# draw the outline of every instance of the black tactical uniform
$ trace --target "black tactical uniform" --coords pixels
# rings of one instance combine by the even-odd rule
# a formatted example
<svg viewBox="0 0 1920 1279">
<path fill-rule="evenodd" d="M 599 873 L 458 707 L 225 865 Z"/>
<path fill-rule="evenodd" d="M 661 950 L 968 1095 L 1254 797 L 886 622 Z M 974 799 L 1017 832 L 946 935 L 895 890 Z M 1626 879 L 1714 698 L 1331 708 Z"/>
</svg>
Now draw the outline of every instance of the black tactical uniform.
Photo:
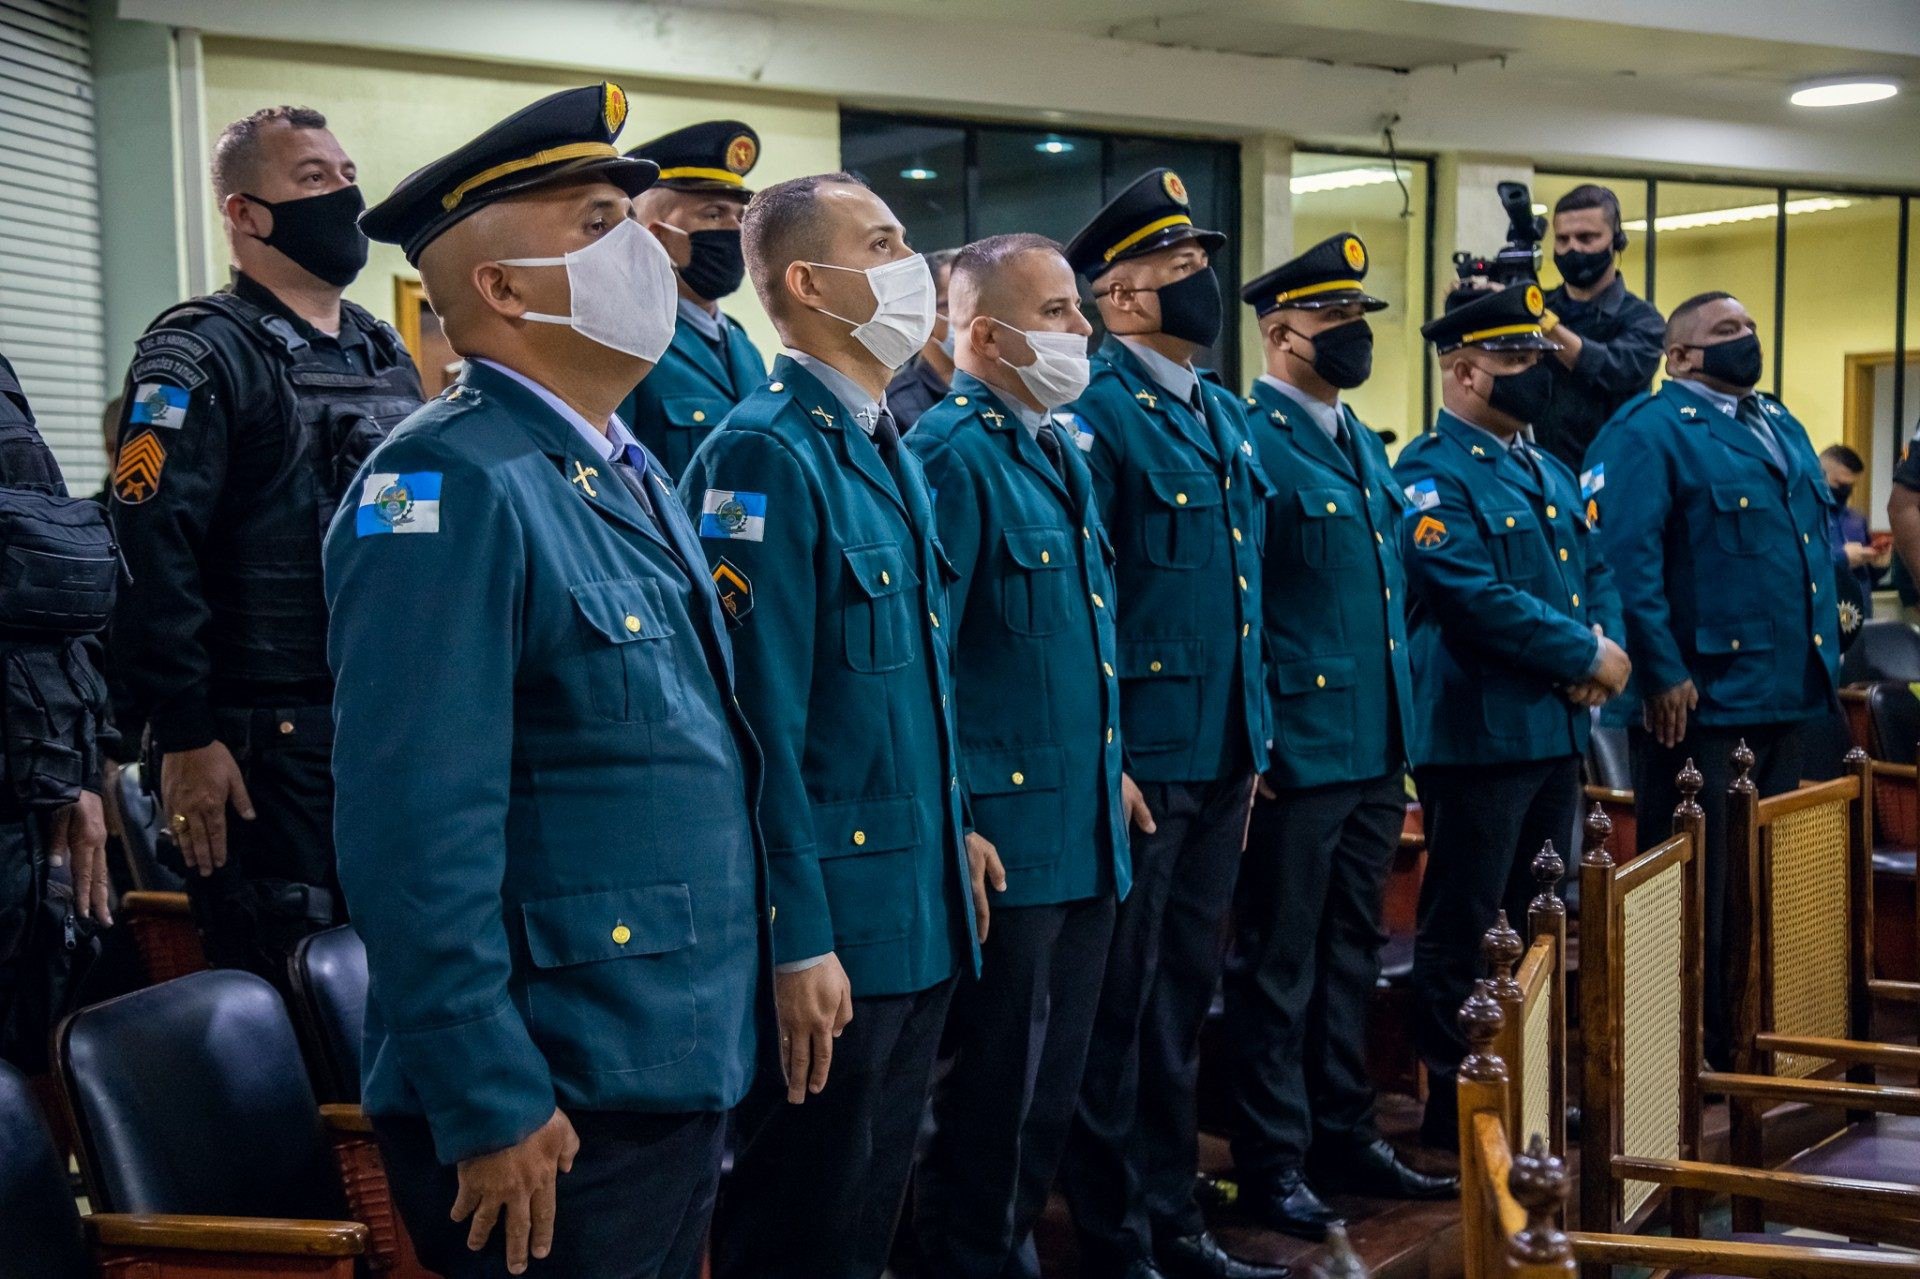
<svg viewBox="0 0 1920 1279">
<path fill-rule="evenodd" d="M 228 863 L 209 877 L 189 875 L 189 890 L 211 960 L 284 982 L 285 958 L 300 936 L 342 920 L 332 849 L 331 698 L 320 539 L 360 462 L 422 399 L 415 366 L 394 329 L 345 301 L 338 336 L 321 333 L 242 273 L 229 290 L 187 301 L 163 314 L 140 340 L 128 376 L 114 479 L 113 520 L 133 575 L 113 615 L 114 692 L 124 726 L 143 722 L 153 759 L 222 741 L 234 755 L 257 815 L 251 822 L 228 815 Z"/>
<path fill-rule="evenodd" d="M 50 891 L 46 825 L 52 813 L 77 801 L 83 789 L 99 790 L 101 739 L 109 736 L 106 685 L 97 671 L 95 634 L 107 623 L 118 568 L 107 524 L 98 505 L 68 495 L 59 467 L 40 435 L 12 366 L 0 356 L 0 572 L 0 1055 L 33 1074 L 44 1068 L 47 1032 L 63 1012 L 77 978 L 76 959 L 89 945 L 66 890 Z"/>
</svg>

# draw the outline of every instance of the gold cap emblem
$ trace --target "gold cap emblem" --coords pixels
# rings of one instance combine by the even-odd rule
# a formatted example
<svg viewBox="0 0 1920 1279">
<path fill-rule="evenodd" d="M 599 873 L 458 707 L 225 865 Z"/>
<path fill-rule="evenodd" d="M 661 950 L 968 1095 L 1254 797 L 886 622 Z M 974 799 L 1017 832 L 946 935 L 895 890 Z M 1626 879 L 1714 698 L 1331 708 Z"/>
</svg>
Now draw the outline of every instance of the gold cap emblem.
<svg viewBox="0 0 1920 1279">
<path fill-rule="evenodd" d="M 1186 206 L 1189 201 L 1188 194 L 1183 182 L 1177 174 L 1170 170 L 1163 175 L 1163 188 L 1167 196 L 1182 206 Z"/>
<path fill-rule="evenodd" d="M 1541 315 L 1544 310 L 1544 301 L 1542 292 L 1537 284 L 1530 284 L 1525 295 L 1525 303 L 1530 313 L 1536 317 Z"/>
<path fill-rule="evenodd" d="M 1365 271 L 1367 263 L 1367 258 L 1364 246 L 1357 237 L 1348 236 L 1342 247 L 1345 260 L 1354 271 Z"/>
<path fill-rule="evenodd" d="M 603 117 L 609 135 L 617 135 L 623 126 L 628 110 L 626 95 L 618 85 L 608 82 L 604 84 Z"/>
<path fill-rule="evenodd" d="M 736 174 L 744 175 L 752 168 L 757 159 L 757 145 L 752 137 L 744 133 L 733 138 L 728 144 L 725 155 L 725 164 L 727 169 Z"/>
</svg>

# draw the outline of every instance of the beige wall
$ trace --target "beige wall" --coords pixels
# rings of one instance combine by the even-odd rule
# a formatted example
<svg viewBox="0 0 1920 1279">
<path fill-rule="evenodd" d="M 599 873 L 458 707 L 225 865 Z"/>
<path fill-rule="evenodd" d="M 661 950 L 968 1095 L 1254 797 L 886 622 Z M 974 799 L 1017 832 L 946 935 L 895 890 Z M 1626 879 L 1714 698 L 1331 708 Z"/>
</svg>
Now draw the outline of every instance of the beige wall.
<svg viewBox="0 0 1920 1279">
<path fill-rule="evenodd" d="M 262 106 L 288 102 L 319 108 L 358 165 L 369 203 L 382 199 L 404 175 L 461 144 L 492 123 L 549 92 L 591 81 L 593 72 L 571 74 L 490 63 L 429 59 L 353 49 L 209 39 L 205 47 L 206 116 L 210 137 L 226 123 Z M 756 186 L 839 167 L 839 110 L 832 100 L 788 94 L 748 94 L 624 78 L 619 80 L 629 97 L 630 115 L 619 142 L 631 146 L 667 130 L 704 119 L 737 117 L 750 123 L 762 138 L 762 160 L 751 177 Z M 393 279 L 416 277 L 395 246 L 375 245 L 368 266 L 347 295 L 383 318 L 393 319 Z M 778 347 L 771 329 L 748 288 L 727 304 L 765 351 Z M 216 245 L 212 262 L 225 262 L 224 245 Z"/>
</svg>

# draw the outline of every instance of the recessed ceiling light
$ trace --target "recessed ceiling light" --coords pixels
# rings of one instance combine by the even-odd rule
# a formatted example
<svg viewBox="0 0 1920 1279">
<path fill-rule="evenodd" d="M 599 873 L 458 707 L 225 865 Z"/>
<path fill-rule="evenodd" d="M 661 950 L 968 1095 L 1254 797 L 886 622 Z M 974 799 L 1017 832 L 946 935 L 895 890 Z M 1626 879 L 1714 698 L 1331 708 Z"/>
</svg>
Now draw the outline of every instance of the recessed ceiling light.
<svg viewBox="0 0 1920 1279">
<path fill-rule="evenodd" d="M 1885 80 L 1849 80 L 1815 82 L 1805 85 L 1792 93 L 1790 100 L 1793 105 L 1805 107 L 1827 107 L 1855 105 L 1882 100 L 1895 96 L 1900 90 L 1895 83 Z"/>
<path fill-rule="evenodd" d="M 937 172 L 931 169 L 922 167 L 910 167 L 900 171 L 900 178 L 911 181 L 929 181 L 938 178 Z"/>
<path fill-rule="evenodd" d="M 1394 173 L 1388 168 L 1360 167 L 1291 177 L 1290 188 L 1293 195 L 1316 194 L 1394 182 Z"/>
<path fill-rule="evenodd" d="M 1051 155 L 1058 155 L 1072 152 L 1076 146 L 1071 142 L 1061 138 L 1057 135 L 1048 135 L 1045 139 L 1035 144 L 1034 149 L 1041 153 Z"/>
</svg>

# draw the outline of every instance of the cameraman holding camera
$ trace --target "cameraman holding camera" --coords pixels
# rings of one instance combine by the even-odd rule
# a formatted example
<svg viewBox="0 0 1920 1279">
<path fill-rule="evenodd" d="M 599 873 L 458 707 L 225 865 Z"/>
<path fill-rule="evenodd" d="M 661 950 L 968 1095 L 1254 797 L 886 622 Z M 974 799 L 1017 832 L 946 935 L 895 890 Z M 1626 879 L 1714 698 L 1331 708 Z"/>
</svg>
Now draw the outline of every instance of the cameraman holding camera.
<svg viewBox="0 0 1920 1279">
<path fill-rule="evenodd" d="M 1586 183 L 1566 193 L 1555 204 L 1552 222 L 1554 261 L 1564 283 L 1547 295 L 1543 331 L 1560 348 L 1540 364 L 1551 384 L 1551 395 L 1533 421 L 1536 442 L 1580 473 L 1585 452 L 1601 427 L 1623 403 L 1648 389 L 1663 352 L 1664 320 L 1655 307 L 1627 290 L 1619 274 L 1618 255 L 1628 246 L 1616 195 L 1606 187 Z"/>
</svg>

